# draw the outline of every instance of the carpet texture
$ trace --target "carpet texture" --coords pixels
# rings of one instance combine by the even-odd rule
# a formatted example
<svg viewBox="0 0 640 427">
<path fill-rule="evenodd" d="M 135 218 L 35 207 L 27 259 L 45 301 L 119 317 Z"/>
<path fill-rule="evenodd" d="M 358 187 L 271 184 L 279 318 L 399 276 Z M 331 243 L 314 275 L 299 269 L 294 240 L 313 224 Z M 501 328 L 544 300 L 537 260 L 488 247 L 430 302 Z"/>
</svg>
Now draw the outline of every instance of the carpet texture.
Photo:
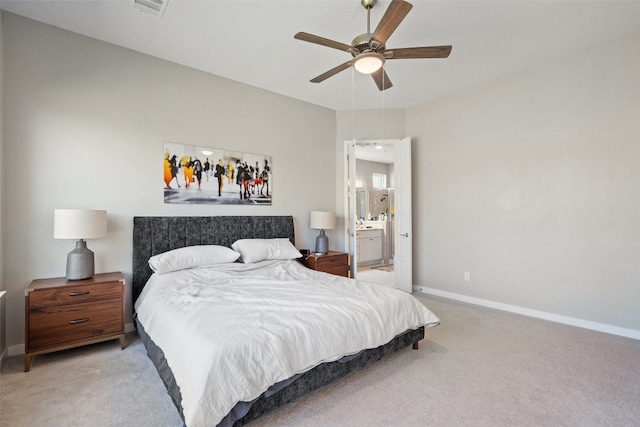
<svg viewBox="0 0 640 427">
<path fill-rule="evenodd" d="M 250 424 L 254 426 L 627 426 L 640 426 L 640 341 L 577 328 L 416 293 L 416 297 L 440 317 L 442 325 L 427 330 L 419 350 L 404 349 Z M 121 351 L 116 341 L 34 357 L 30 373 L 23 373 L 23 357 L 9 357 L 0 373 L 0 426 L 181 426 L 181 420 L 136 335 L 127 334 L 127 349 Z"/>
</svg>

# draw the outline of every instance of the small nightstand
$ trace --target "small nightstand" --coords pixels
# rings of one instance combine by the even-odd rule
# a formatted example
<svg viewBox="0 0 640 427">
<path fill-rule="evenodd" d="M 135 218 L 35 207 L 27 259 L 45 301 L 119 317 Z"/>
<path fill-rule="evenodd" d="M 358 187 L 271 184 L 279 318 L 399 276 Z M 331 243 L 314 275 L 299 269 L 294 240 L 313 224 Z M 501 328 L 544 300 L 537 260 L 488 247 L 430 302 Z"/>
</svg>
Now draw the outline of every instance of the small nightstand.
<svg viewBox="0 0 640 427">
<path fill-rule="evenodd" d="M 124 312 L 125 294 L 125 280 L 121 272 L 95 274 L 91 279 L 69 281 L 65 278 L 58 278 L 34 280 L 25 291 L 25 372 L 29 371 L 32 357 L 38 355 L 119 338 L 121 349 L 125 348 Z"/>
<path fill-rule="evenodd" d="M 326 254 L 320 255 L 311 254 L 304 257 L 302 261 L 305 266 L 316 271 L 321 271 L 345 277 L 350 277 L 350 272 L 349 253 L 330 251 Z"/>
</svg>

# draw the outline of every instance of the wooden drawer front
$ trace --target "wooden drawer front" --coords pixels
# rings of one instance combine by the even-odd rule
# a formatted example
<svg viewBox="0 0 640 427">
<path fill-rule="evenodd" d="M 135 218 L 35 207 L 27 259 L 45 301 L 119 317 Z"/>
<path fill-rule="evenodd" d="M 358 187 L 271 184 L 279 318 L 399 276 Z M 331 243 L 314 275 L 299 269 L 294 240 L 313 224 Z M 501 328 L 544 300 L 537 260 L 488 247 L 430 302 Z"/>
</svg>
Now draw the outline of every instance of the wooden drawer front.
<svg viewBox="0 0 640 427">
<path fill-rule="evenodd" d="M 316 259 L 316 267 L 318 270 L 322 269 L 326 267 L 343 266 L 348 266 L 348 254 L 344 254 L 335 255 L 327 256 L 321 256 Z"/>
<path fill-rule="evenodd" d="M 123 326 L 123 312 L 121 299 L 113 299 L 85 303 L 30 310 L 28 320 L 29 326 L 27 350 L 31 351 L 43 347 L 62 345 L 75 341 L 95 337 L 100 335 L 124 333 Z"/>
<path fill-rule="evenodd" d="M 123 284 L 118 280 L 113 282 L 109 282 L 97 284 L 72 286 L 67 286 L 59 288 L 51 288 L 33 291 L 29 292 L 29 308 L 36 308 L 71 303 L 76 303 L 89 300 L 112 298 L 122 298 L 123 292 Z"/>
<path fill-rule="evenodd" d="M 329 273 L 336 275 L 347 277 L 349 277 L 349 267 L 346 265 L 340 265 L 336 266 L 329 266 L 318 268 L 319 269 L 316 271 L 321 271 Z"/>
</svg>

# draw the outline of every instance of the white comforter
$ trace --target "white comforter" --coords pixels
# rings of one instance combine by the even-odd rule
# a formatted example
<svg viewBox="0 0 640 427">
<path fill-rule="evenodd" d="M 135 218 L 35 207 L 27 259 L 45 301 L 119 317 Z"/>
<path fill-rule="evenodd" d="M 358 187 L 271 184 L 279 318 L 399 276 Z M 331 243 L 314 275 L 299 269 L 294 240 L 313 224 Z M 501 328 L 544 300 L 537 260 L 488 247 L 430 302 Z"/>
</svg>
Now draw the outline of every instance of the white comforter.
<svg viewBox="0 0 640 427">
<path fill-rule="evenodd" d="M 135 305 L 138 318 L 150 337 L 163 351 L 181 392 L 185 424 L 190 427 L 217 425 L 238 401 L 251 401 L 275 383 L 310 369 L 319 364 L 386 343 L 397 335 L 420 326 L 436 326 L 440 320 L 412 296 L 396 289 L 361 282 L 308 269 L 296 261 L 265 261 L 255 264 L 222 264 L 215 267 L 193 269 L 152 276 Z"/>
</svg>

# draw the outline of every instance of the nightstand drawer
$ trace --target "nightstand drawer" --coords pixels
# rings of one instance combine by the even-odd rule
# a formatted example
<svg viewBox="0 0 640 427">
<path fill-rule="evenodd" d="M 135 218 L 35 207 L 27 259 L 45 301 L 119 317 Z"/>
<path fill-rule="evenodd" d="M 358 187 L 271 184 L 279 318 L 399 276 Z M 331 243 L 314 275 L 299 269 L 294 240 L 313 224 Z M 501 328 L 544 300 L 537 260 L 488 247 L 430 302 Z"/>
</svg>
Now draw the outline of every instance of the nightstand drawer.
<svg viewBox="0 0 640 427">
<path fill-rule="evenodd" d="M 71 303 L 78 303 L 89 300 L 94 300 L 112 298 L 117 298 L 122 296 L 122 283 L 118 281 L 104 283 L 87 285 L 71 286 L 67 286 L 63 288 L 55 288 L 39 290 L 30 294 L 29 307 L 31 309 Z"/>
<path fill-rule="evenodd" d="M 75 341 L 95 337 L 101 335 L 122 333 L 123 319 L 122 300 L 118 299 L 98 301 L 30 310 L 29 317 L 29 332 L 27 346 L 29 350 L 35 350 L 39 348 L 60 345 Z"/>
<path fill-rule="evenodd" d="M 321 271 L 336 275 L 345 277 L 349 277 L 350 271 L 350 269 L 348 265 L 339 265 L 335 266 L 329 266 L 318 268 L 317 272 L 318 271 Z"/>
<path fill-rule="evenodd" d="M 344 253 L 345 254 L 333 254 L 330 256 L 322 256 L 317 258 L 315 262 L 316 268 L 328 268 L 338 266 L 348 266 L 348 254 Z"/>
<path fill-rule="evenodd" d="M 350 276 L 349 254 L 335 251 L 329 251 L 327 254 L 319 255 L 312 254 L 302 259 L 303 264 L 308 268 L 315 270 L 346 277 Z"/>
</svg>

